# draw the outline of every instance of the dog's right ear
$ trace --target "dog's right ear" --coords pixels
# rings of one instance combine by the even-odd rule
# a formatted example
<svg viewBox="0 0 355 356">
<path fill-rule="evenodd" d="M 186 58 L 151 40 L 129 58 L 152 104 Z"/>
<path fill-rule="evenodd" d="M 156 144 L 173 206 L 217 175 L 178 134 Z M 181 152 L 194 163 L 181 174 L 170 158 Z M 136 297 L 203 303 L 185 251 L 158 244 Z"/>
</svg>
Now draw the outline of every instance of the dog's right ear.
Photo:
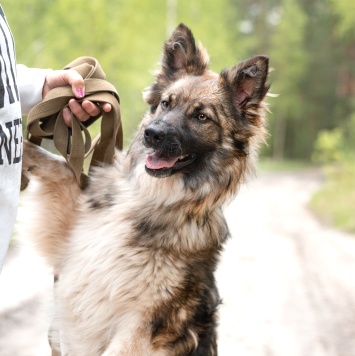
<svg viewBox="0 0 355 356">
<path fill-rule="evenodd" d="M 190 29 L 182 23 L 175 30 L 169 40 L 164 43 L 163 54 L 161 65 L 161 69 L 156 76 L 156 82 L 150 87 L 145 90 L 144 95 L 145 100 L 151 107 L 151 111 L 154 111 L 159 104 L 161 99 L 161 93 L 167 86 L 181 77 L 188 74 L 195 75 L 201 75 L 208 69 L 209 61 L 209 56 L 207 52 L 200 43 L 197 46 L 194 37 Z"/>
<path fill-rule="evenodd" d="M 229 70 L 225 70 L 221 73 L 221 77 L 226 84 L 227 82 L 232 94 L 236 107 L 241 110 L 256 110 L 268 91 L 269 86 L 266 82 L 268 74 L 269 60 L 267 56 L 259 55 L 251 58 L 238 64 Z"/>
</svg>

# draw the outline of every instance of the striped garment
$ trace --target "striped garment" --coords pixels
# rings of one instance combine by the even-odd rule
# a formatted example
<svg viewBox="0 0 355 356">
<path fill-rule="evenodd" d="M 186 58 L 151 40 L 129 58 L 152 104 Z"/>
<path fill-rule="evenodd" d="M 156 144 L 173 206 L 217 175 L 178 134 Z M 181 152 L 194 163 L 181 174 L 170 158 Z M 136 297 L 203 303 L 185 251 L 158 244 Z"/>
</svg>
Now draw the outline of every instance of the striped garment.
<svg viewBox="0 0 355 356">
<path fill-rule="evenodd" d="M 21 173 L 22 141 L 22 121 L 21 106 L 22 108 L 22 113 L 26 114 L 32 106 L 39 102 L 42 98 L 42 88 L 47 70 L 28 68 L 22 65 L 16 66 L 16 57 L 14 40 L 3 10 L 0 4 L 0 271 L 1 271 L 4 258 L 8 248 L 8 244 L 14 228 L 18 204 Z"/>
<path fill-rule="evenodd" d="M 22 138 L 21 109 L 16 77 L 16 62 L 14 41 L 4 13 L 0 5 L 0 270 L 8 247 L 8 243 L 14 227 L 18 203 L 20 179 L 21 167 L 21 150 Z"/>
</svg>

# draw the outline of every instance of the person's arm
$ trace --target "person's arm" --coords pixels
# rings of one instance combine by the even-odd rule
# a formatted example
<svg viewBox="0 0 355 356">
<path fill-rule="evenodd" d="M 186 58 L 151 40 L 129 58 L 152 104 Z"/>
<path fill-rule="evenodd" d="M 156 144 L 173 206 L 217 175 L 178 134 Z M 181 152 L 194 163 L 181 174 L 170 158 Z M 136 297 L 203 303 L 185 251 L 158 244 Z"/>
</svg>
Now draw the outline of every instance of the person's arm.
<svg viewBox="0 0 355 356">
<path fill-rule="evenodd" d="M 31 108 L 37 104 L 42 100 L 43 87 L 46 77 L 48 73 L 52 72 L 52 69 L 47 69 L 29 68 L 21 64 L 17 65 L 17 83 L 20 96 L 20 100 L 22 112 L 23 115 L 27 115 Z"/>
</svg>

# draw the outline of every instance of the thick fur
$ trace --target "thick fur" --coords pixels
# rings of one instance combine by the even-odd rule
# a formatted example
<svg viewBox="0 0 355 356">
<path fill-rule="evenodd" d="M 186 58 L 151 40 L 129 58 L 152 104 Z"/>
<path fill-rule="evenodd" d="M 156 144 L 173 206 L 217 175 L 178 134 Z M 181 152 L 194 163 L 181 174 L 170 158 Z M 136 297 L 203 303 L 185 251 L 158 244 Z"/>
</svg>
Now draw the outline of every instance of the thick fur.
<svg viewBox="0 0 355 356">
<path fill-rule="evenodd" d="M 160 71 L 156 74 L 156 82 L 145 91 L 145 99 L 150 106 L 149 112 L 145 115 L 135 138 L 127 152 L 117 152 L 114 165 L 97 168 L 92 172 L 88 188 L 81 192 L 65 161 L 25 141 L 23 169 L 26 176 L 37 180 L 36 207 L 32 209 L 37 215 L 31 232 L 58 277 L 55 287 L 56 302 L 54 327 L 61 340 L 54 338 L 62 355 L 121 355 L 125 356 L 140 355 L 193 355 L 208 356 L 217 355 L 216 328 L 219 299 L 214 274 L 222 247 L 230 234 L 221 208 L 237 194 L 240 185 L 254 169 L 259 144 L 265 141 L 264 99 L 267 92 L 268 59 L 263 56 L 254 57 L 218 74 L 208 70 L 208 55 L 201 45 L 197 46 L 190 30 L 181 24 L 165 44 Z M 162 161 L 174 161 L 180 157 L 174 166 L 160 167 Z"/>
</svg>

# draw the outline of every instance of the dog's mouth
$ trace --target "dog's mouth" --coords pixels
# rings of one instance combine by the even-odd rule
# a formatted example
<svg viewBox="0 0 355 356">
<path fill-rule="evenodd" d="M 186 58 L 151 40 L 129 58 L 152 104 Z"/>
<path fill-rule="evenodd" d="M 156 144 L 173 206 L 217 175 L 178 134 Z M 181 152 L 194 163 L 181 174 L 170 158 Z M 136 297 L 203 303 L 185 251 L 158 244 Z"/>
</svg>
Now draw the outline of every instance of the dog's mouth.
<svg viewBox="0 0 355 356">
<path fill-rule="evenodd" d="M 167 177 L 171 175 L 177 171 L 190 165 L 195 161 L 197 156 L 193 154 L 184 155 L 176 157 L 168 157 L 157 151 L 156 151 L 146 156 L 145 170 L 151 175 L 155 177 Z"/>
</svg>

